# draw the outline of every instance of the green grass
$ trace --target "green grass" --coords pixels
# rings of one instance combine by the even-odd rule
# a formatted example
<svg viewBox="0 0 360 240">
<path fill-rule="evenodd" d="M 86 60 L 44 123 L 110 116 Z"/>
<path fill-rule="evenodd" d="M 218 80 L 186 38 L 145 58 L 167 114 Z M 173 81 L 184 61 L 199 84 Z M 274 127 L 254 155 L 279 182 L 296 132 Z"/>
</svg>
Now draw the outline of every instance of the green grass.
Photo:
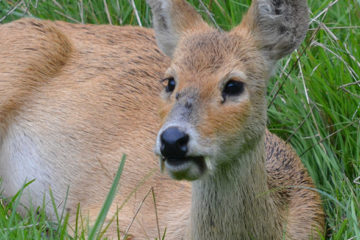
<svg viewBox="0 0 360 240">
<path fill-rule="evenodd" d="M 65 209 L 58 208 L 55 203 L 52 193 L 50 188 L 50 195 L 56 217 L 56 223 L 48 220 L 45 211 L 45 199 L 42 206 L 35 208 L 37 209 L 30 208 L 26 210 L 25 214 L 21 215 L 15 211 L 18 209 L 23 192 L 34 180 L 27 182 L 14 196 L 9 199 L 2 199 L 0 207 L 0 239 L 22 239 L 26 240 L 31 239 L 55 239 L 90 239 L 88 240 L 100 239 L 104 235 L 109 223 L 104 226 L 106 216 L 109 210 L 118 189 L 120 180 L 124 166 L 126 158 L 124 154 L 120 163 L 111 187 L 102 207 L 97 218 L 91 227 L 88 222 L 84 223 L 81 213 L 80 205 L 78 205 L 76 217 L 76 225 L 73 229 L 69 229 L 68 222 L 69 218 L 69 214 L 65 213 Z M 67 197 L 66 195 L 64 205 L 65 207 Z M 74 234 L 69 234 L 68 231 L 74 232 Z M 122 239 L 126 240 L 126 236 Z"/>
<path fill-rule="evenodd" d="M 296 150 L 312 176 L 321 195 L 326 213 L 327 233 L 326 239 L 338 240 L 349 239 L 360 239 L 360 82 L 360 0 L 319 1 L 309 0 L 312 22 L 306 39 L 298 51 L 280 62 L 277 73 L 269 83 L 268 93 L 269 109 L 269 129 L 289 142 Z M 143 0 L 135 0 L 133 6 L 126 0 L 107 0 L 105 6 L 104 1 L 85 0 L 81 1 L 57 0 L 22 1 L 0 0 L 0 21 L 4 23 L 26 16 L 47 19 L 99 24 L 111 23 L 115 25 L 125 24 L 151 26 L 150 11 Z M 66 216 L 61 217 L 63 224 L 59 226 L 46 220 L 46 217 L 40 207 L 37 215 L 30 211 L 25 217 L 21 217 L 13 210 L 17 202 L 18 196 L 11 199 L 9 204 L 0 206 L 0 236 L 15 236 L 7 239 L 40 239 L 47 235 L 49 239 L 70 238 L 66 233 Z M 251 1 L 227 0 L 190 0 L 209 23 L 227 30 L 239 23 L 242 15 L 249 5 Z M 82 238 L 80 232 L 75 238 Z"/>
</svg>

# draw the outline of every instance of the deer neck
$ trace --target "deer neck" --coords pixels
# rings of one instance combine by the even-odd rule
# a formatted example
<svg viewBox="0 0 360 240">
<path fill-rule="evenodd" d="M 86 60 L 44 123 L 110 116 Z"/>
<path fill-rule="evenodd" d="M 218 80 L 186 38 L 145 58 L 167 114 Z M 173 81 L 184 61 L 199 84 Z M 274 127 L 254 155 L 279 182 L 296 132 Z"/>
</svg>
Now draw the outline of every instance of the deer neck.
<svg viewBox="0 0 360 240">
<path fill-rule="evenodd" d="M 191 230 L 192 240 L 231 239 L 281 239 L 283 233 L 281 223 L 280 216 L 269 193 L 265 165 L 265 153 L 264 136 L 255 147 L 240 155 L 238 159 L 234 159 L 229 167 L 223 167 L 219 166 L 219 170 L 213 174 L 197 181 L 193 182 L 192 193 Z"/>
</svg>

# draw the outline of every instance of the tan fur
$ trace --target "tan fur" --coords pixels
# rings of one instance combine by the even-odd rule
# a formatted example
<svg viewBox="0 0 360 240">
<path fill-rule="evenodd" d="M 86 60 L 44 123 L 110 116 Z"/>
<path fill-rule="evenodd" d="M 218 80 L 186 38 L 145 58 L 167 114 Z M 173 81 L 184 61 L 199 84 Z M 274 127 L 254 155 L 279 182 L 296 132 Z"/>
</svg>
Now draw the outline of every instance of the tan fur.
<svg viewBox="0 0 360 240">
<path fill-rule="evenodd" d="M 281 42 L 281 46 L 266 42 L 268 29 L 260 27 L 255 20 L 261 18 L 254 9 L 267 1 L 256 1 L 240 26 L 229 33 L 214 30 L 205 24 L 190 5 L 182 0 L 148 0 L 153 11 L 157 41 L 160 47 L 171 59 L 165 56 L 157 49 L 153 30 L 136 27 L 126 27 L 83 25 L 25 19 L 0 26 L 0 171 L 4 196 L 16 194 L 26 180 L 37 179 L 26 190 L 22 199 L 23 206 L 42 205 L 44 195 L 49 203 L 49 187 L 61 208 L 69 186 L 69 193 L 66 208 L 70 213 L 73 224 L 78 202 L 83 214 L 95 220 L 111 184 L 122 155 L 126 154 L 127 158 L 118 193 L 107 219 L 111 219 L 121 204 L 129 197 L 128 202 L 119 211 L 120 231 L 125 231 L 144 197 L 151 187 L 155 188 L 157 211 L 161 233 L 166 229 L 166 239 L 238 239 L 283 239 L 317 239 L 324 230 L 324 218 L 319 195 L 313 190 L 314 186 L 300 160 L 289 146 L 266 130 L 266 82 L 277 59 L 290 52 L 303 40 L 304 30 L 295 32 L 296 42 Z M 206 156 L 208 171 L 194 182 L 175 181 L 158 171 L 158 161 L 153 152 L 159 129 L 180 121 L 193 128 L 198 147 L 192 152 Z M 151 239 L 158 237 L 153 199 L 146 199 L 129 233 L 136 239 Z M 244 95 L 223 102 L 221 91 L 229 76 L 245 83 Z M 163 101 L 159 97 L 163 84 L 159 81 L 164 77 L 174 76 L 178 84 L 173 94 L 162 93 Z M 116 223 L 108 231 L 109 237 L 116 237 Z M 50 203 L 45 206 L 49 216 L 55 218 Z M 307 13 L 302 13 L 304 17 L 294 16 L 295 20 L 306 19 Z M 303 1 L 295 1 L 301 8 L 300 15 L 304 7 Z"/>
<path fill-rule="evenodd" d="M 178 228 L 184 229 L 186 225 L 186 212 L 190 204 L 191 191 L 187 182 L 174 182 L 158 171 L 158 162 L 154 156 L 153 149 L 158 122 L 157 103 L 161 85 L 159 81 L 168 61 L 155 46 L 155 41 L 152 31 L 145 28 L 78 25 L 29 19 L 25 19 L 0 26 L 0 74 L 1 148 L 0 152 L 2 184 L 5 196 L 13 195 L 20 189 L 25 180 L 36 179 L 23 197 L 23 203 L 27 206 L 31 203 L 36 206 L 42 205 L 43 195 L 48 193 L 51 186 L 57 204 L 62 208 L 68 185 L 70 189 L 66 209 L 74 216 L 79 201 L 84 217 L 88 212 L 93 220 L 101 207 L 123 154 L 128 155 L 118 196 L 109 215 L 110 220 L 116 209 L 143 180 L 149 173 L 153 173 L 131 198 L 119 214 L 121 230 L 125 231 L 140 203 L 151 186 L 155 187 L 161 232 L 168 226 L 169 239 L 179 239 L 182 233 Z M 130 232 L 139 239 L 143 239 L 147 236 L 157 237 L 154 205 L 149 197 Z M 47 197 L 47 212 L 52 215 L 52 207 Z M 172 196 L 177 196 L 181 202 L 173 201 Z M 177 219 L 184 219 L 180 227 Z"/>
</svg>

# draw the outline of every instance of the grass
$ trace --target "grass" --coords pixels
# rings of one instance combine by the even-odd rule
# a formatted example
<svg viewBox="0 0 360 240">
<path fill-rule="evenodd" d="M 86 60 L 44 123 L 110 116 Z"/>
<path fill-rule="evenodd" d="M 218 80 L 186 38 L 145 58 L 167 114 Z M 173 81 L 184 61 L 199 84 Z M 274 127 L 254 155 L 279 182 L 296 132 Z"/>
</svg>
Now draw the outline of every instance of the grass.
<svg viewBox="0 0 360 240">
<path fill-rule="evenodd" d="M 81 213 L 80 205 L 78 205 L 76 217 L 76 224 L 75 229 L 69 229 L 68 223 L 69 215 L 65 213 L 65 209 L 60 209 L 56 205 L 50 188 L 50 192 L 51 200 L 56 217 L 56 223 L 48 220 L 45 211 L 45 199 L 43 205 L 35 210 L 31 208 L 27 209 L 25 216 L 19 214 L 16 210 L 19 206 L 20 199 L 25 188 L 29 186 L 34 180 L 27 182 L 12 198 L 1 201 L 0 210 L 0 239 L 22 239 L 26 240 L 31 239 L 86 239 L 100 239 L 104 235 L 108 225 L 104 226 L 105 218 L 109 210 L 118 189 L 120 180 L 124 166 L 126 158 L 124 154 L 120 163 L 111 187 L 98 216 L 94 223 L 91 227 L 88 222 L 84 225 Z M 71 236 L 68 232 L 69 230 L 75 233 Z M 59 210 L 62 212 L 59 215 Z M 66 201 L 67 197 L 66 195 L 65 200 Z M 123 238 L 126 240 L 126 236 Z M 66 202 L 63 205 L 65 206 Z"/>
<path fill-rule="evenodd" d="M 360 70 L 360 0 L 329 0 L 321 1 L 309 0 L 311 23 L 307 37 L 299 50 L 280 62 L 277 72 L 269 83 L 268 93 L 269 111 L 269 129 L 286 140 L 294 147 L 313 178 L 322 197 L 326 214 L 327 232 L 326 239 L 338 240 L 349 239 L 360 239 Z M 62 20 L 71 22 L 120 25 L 125 24 L 151 26 L 150 11 L 143 0 L 108 0 L 102 1 L 84 0 L 80 1 L 56 0 L 49 1 L 41 0 L 0 0 L 0 23 L 4 23 L 26 16 L 30 16 L 43 19 Z M 11 199 L 9 204 L 0 206 L 0 236 L 12 237 L 6 239 L 40 239 L 45 237 L 49 239 L 70 238 L 64 231 L 66 230 L 66 216 L 61 219 L 63 224 L 57 226 L 49 222 L 40 207 L 37 216 L 30 212 L 25 217 L 21 217 L 13 210 L 16 206 L 18 197 L 22 194 L 20 189 L 19 195 Z M 227 30 L 238 24 L 244 11 L 248 8 L 250 1 L 226 0 L 188 0 L 193 4 L 209 23 Z M 80 232 L 74 239 L 83 238 Z"/>
</svg>

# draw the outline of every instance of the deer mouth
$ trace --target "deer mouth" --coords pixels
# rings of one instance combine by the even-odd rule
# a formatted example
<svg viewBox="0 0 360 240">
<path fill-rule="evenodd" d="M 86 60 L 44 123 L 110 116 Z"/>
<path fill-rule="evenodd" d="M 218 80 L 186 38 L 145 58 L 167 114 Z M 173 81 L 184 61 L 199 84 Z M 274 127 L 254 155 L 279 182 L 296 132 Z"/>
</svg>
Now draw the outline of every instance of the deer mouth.
<svg viewBox="0 0 360 240">
<path fill-rule="evenodd" d="M 193 162 L 197 164 L 198 164 L 204 161 L 204 157 L 200 156 L 195 156 L 197 157 L 193 157 L 179 158 L 163 158 L 163 160 L 167 162 L 169 164 L 173 166 L 179 166 L 188 162 Z"/>
<path fill-rule="evenodd" d="M 205 158 L 202 156 L 188 156 L 190 157 L 180 158 L 168 158 L 162 157 L 162 161 L 165 165 L 166 169 L 172 178 L 179 180 L 183 179 L 190 180 L 195 180 L 199 178 L 206 170 Z"/>
</svg>

